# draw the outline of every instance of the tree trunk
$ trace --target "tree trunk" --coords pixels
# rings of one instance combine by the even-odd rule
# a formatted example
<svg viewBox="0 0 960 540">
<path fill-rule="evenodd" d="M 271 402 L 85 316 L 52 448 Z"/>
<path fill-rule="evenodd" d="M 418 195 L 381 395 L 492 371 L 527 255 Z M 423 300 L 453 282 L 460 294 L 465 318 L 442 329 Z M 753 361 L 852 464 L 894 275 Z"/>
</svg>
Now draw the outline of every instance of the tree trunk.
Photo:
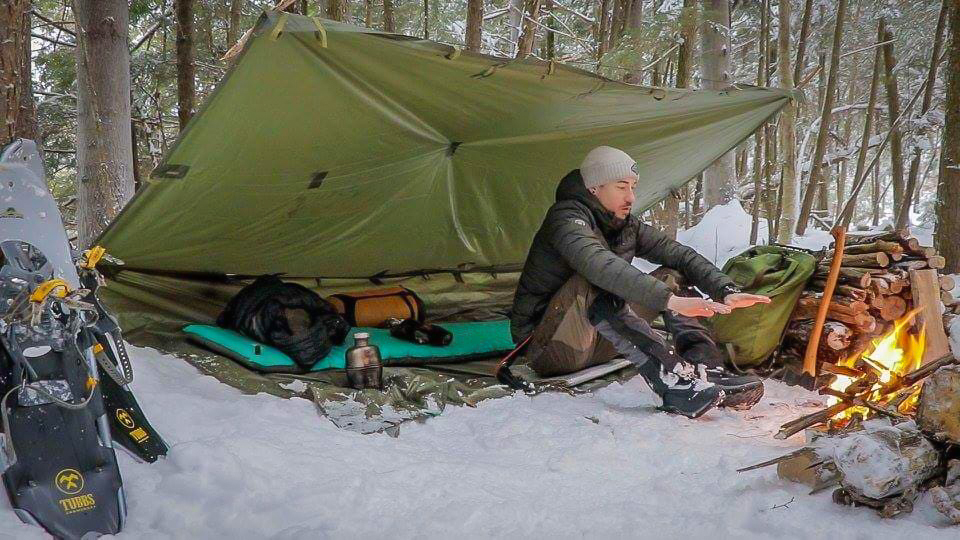
<svg viewBox="0 0 960 540">
<path fill-rule="evenodd" d="M 539 20 L 539 15 L 541 4 L 541 0 L 526 0 L 525 11 L 525 16 L 523 20 L 523 30 L 518 43 L 517 58 L 524 58 L 530 55 L 533 49 L 536 34 L 537 26 L 535 22 Z"/>
<path fill-rule="evenodd" d="M 195 90 L 195 81 L 193 11 L 193 0 L 176 0 L 176 25 L 177 29 L 176 40 L 177 72 L 178 112 L 179 126 L 181 131 L 184 129 L 192 116 L 194 110 Z"/>
<path fill-rule="evenodd" d="M 960 273 L 960 244 L 957 240 L 960 236 L 960 9 L 955 8 L 949 11 L 951 35 L 948 56 L 948 69 L 946 73 L 947 87 L 945 109 L 945 122 L 942 139 L 939 182 L 936 203 L 936 227 L 935 244 L 939 253 L 946 258 L 947 263 L 943 273 Z"/>
<path fill-rule="evenodd" d="M 128 4 L 122 0 L 75 0 L 73 9 L 76 22 L 77 46 L 75 50 L 77 62 L 77 155 L 79 247 L 87 247 L 119 212 L 133 194 L 133 175 L 130 103 L 130 73 L 128 39 Z"/>
<path fill-rule="evenodd" d="M 729 57 L 730 47 L 729 34 L 730 20 L 728 0 L 702 0 L 703 12 L 701 27 L 701 58 L 702 88 L 715 90 L 724 88 L 730 85 L 730 72 Z M 704 173 L 704 192 L 705 204 L 708 209 L 718 205 L 725 204 L 735 198 L 736 185 L 732 152 L 728 152 L 707 168 Z"/>
<path fill-rule="evenodd" d="M 372 28 L 373 8 L 373 0 L 365 0 L 364 9 L 364 24 L 366 28 Z"/>
<path fill-rule="evenodd" d="M 791 243 L 797 216 L 796 142 L 796 122 L 797 108 L 793 99 L 781 111 L 779 123 L 779 134 L 781 153 L 781 197 L 778 227 L 778 242 L 786 244 Z M 794 83 L 793 73 L 790 68 L 790 25 L 791 9 L 790 0 L 779 0 L 778 9 L 778 72 L 780 87 L 786 90 L 793 90 Z"/>
<path fill-rule="evenodd" d="M 865 113 L 864 124 L 856 166 L 853 185 L 856 186 L 864 172 L 869 146 L 869 142 L 873 129 L 873 121 L 879 83 L 882 50 L 878 46 L 876 49 L 867 107 Z M 844 227 L 849 225 L 854 213 L 855 206 L 851 206 L 848 212 L 838 217 Z M 874 186 L 873 201 L 877 221 L 879 218 L 878 187 Z M 883 41 L 882 30 L 878 30 L 878 43 Z"/>
<path fill-rule="evenodd" d="M 231 0 L 229 12 L 229 21 L 227 29 L 227 49 L 229 50 L 236 42 L 239 36 L 240 19 L 243 2 L 243 0 Z"/>
<path fill-rule="evenodd" d="M 882 47 L 883 51 L 885 72 L 885 82 L 888 106 L 888 116 L 892 131 L 889 139 L 891 162 L 891 168 L 893 199 L 895 216 L 903 204 L 905 187 L 904 178 L 904 168 L 902 152 L 902 140 L 900 128 L 893 124 L 900 115 L 900 108 L 897 76 L 894 72 L 896 65 L 896 59 L 893 48 L 893 43 L 887 43 Z M 880 22 L 883 34 L 883 41 L 889 41 L 893 39 L 893 33 L 887 25 L 885 18 L 881 17 Z"/>
<path fill-rule="evenodd" d="M 15 137 L 34 140 L 37 144 L 42 156 L 42 143 L 38 127 L 35 101 L 33 97 L 32 86 L 32 52 L 30 39 L 23 39 L 21 49 L 18 80 L 19 88 L 19 111 L 16 124 Z M 21 18 L 21 31 L 23 36 L 29 36 L 31 25 L 29 3 Z"/>
<path fill-rule="evenodd" d="M 607 37 L 609 30 L 610 18 L 608 15 L 611 0 L 600 0 L 598 18 L 598 29 L 596 39 L 596 49 L 597 53 L 596 57 L 598 62 L 600 61 L 607 50 Z"/>
<path fill-rule="evenodd" d="M 607 40 L 606 50 L 611 50 L 616 47 L 623 32 L 626 14 L 629 0 L 614 0 L 613 10 Z"/>
<path fill-rule="evenodd" d="M 482 40 L 482 27 L 484 8 L 483 0 L 468 0 L 468 6 L 466 24 L 466 47 L 468 51 L 480 52 Z"/>
<path fill-rule="evenodd" d="M 326 18 L 336 21 L 344 21 L 346 14 L 346 0 L 327 0 L 326 9 Z M 393 10 L 392 1 L 390 6 L 391 14 L 391 20 Z M 386 17 L 386 11 L 387 7 L 385 2 L 384 8 Z M 425 8 L 426 6 L 426 0 L 425 1 Z"/>
<path fill-rule="evenodd" d="M 523 16 L 525 8 L 525 0 L 508 0 L 510 8 L 508 16 L 509 36 L 511 47 L 509 52 L 511 56 L 516 56 L 518 49 L 520 34 L 523 23 Z"/>
<path fill-rule="evenodd" d="M 0 5 L 0 121 L 0 147 L 7 145 L 15 139 L 27 135 L 20 132 L 23 120 L 19 119 L 22 113 L 24 80 L 28 89 L 31 78 L 29 71 L 24 72 L 24 50 L 29 51 L 30 44 L 29 31 L 24 33 L 24 17 L 29 18 L 30 2 L 26 0 L 9 0 Z"/>
<path fill-rule="evenodd" d="M 556 33 L 551 30 L 547 30 L 545 44 L 546 49 L 544 58 L 551 60 L 555 60 L 556 56 Z M 554 0 L 545 0 L 544 8 L 549 18 L 547 26 L 553 28 L 556 23 L 554 14 L 555 6 Z"/>
<path fill-rule="evenodd" d="M 811 165 L 810 181 L 804 197 L 796 229 L 797 235 L 804 235 L 814 199 L 821 180 L 821 165 L 829 136 L 829 128 L 831 119 L 836 87 L 839 63 L 840 47 L 842 40 L 843 25 L 845 16 L 846 0 L 838 0 L 835 30 L 827 85 L 824 98 L 818 137 Z"/>
<path fill-rule="evenodd" d="M 396 32 L 393 0 L 383 0 L 383 26 L 385 32 Z"/>
<path fill-rule="evenodd" d="M 422 18 L 423 26 L 423 33 L 424 39 L 429 39 L 429 0 L 423 0 L 423 14 Z"/>
<path fill-rule="evenodd" d="M 636 29 L 640 28 L 642 23 L 643 3 L 644 0 L 631 0 L 630 5 L 629 12 L 625 22 L 625 29 Z M 684 8 L 688 7 L 688 1 L 684 0 Z"/>
<path fill-rule="evenodd" d="M 793 75 L 793 79 L 795 84 L 801 80 L 806 62 L 805 56 L 806 46 L 809 34 L 810 25 L 813 7 L 813 0 L 806 0 L 802 17 L 800 33 L 798 40 L 797 53 Z"/>
<path fill-rule="evenodd" d="M 935 32 L 934 44 L 927 76 L 919 117 L 923 117 L 928 111 L 931 105 L 944 38 L 944 31 L 949 4 L 947 0 L 942 0 L 941 7 Z M 912 151 L 912 158 L 907 179 L 903 204 L 897 214 L 895 223 L 897 228 L 906 228 L 909 224 L 909 209 L 914 199 L 919 173 L 921 154 L 921 150 L 918 145 L 914 145 Z"/>
<path fill-rule="evenodd" d="M 763 177 L 764 161 L 764 145 L 765 123 L 755 132 L 755 140 L 756 144 L 754 162 L 754 189 L 750 239 L 750 245 L 756 245 L 759 233 L 759 221 L 762 197 L 761 192 L 761 181 Z M 762 87 L 766 86 L 766 77 L 768 60 L 767 53 L 767 47 L 769 43 L 769 22 L 768 18 L 769 8 L 769 0 L 763 0 L 761 7 L 761 24 L 758 49 L 757 86 Z"/>
</svg>

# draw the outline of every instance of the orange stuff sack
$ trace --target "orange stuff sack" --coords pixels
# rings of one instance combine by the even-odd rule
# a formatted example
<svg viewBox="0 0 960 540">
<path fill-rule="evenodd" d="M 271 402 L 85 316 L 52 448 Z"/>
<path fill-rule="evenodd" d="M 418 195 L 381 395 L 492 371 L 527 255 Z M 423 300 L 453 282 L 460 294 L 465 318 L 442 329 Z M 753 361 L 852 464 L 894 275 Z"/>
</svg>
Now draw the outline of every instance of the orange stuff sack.
<svg viewBox="0 0 960 540">
<path fill-rule="evenodd" d="M 358 327 L 383 327 L 389 318 L 412 319 L 422 322 L 424 318 L 423 304 L 420 298 L 412 291 L 403 287 L 392 287 L 349 293 L 343 293 L 331 295 L 327 299 L 352 326 Z"/>
</svg>

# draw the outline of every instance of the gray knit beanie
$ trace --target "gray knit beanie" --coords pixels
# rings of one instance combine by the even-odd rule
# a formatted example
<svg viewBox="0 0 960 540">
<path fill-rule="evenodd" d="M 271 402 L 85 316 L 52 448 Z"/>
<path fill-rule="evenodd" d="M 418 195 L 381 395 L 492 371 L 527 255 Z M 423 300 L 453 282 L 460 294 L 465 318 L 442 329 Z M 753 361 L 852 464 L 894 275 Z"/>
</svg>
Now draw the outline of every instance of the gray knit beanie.
<svg viewBox="0 0 960 540">
<path fill-rule="evenodd" d="M 607 146 L 599 146 L 590 151 L 586 156 L 580 167 L 580 171 L 584 184 L 588 188 L 599 186 L 614 181 L 629 177 L 639 179 L 637 165 L 635 161 L 626 153 L 618 149 Z"/>
</svg>

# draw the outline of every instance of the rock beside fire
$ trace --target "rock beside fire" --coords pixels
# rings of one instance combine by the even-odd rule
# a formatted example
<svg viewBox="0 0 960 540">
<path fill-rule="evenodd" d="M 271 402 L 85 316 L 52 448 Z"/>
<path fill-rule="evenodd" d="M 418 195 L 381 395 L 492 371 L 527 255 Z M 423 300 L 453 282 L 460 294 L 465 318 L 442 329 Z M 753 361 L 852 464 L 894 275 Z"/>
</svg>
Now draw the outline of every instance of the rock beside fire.
<svg viewBox="0 0 960 540">
<path fill-rule="evenodd" d="M 923 385 L 918 406 L 917 417 L 917 423 L 920 429 L 936 440 L 960 445 L 960 366 L 955 365 L 941 368 L 928 378 Z"/>
<path fill-rule="evenodd" d="M 921 484 L 937 473 L 941 454 L 918 430 L 915 423 L 911 421 L 892 426 L 879 422 L 866 422 L 863 430 L 849 435 L 838 441 L 834 451 L 834 460 L 840 473 L 843 487 L 872 499 L 882 499 L 898 495 L 910 490 L 916 490 Z"/>
<path fill-rule="evenodd" d="M 949 464 L 949 468 L 944 486 L 940 487 L 935 487 L 930 490 L 932 500 L 939 511 L 952 520 L 954 524 L 960 524 L 960 460 L 951 460 Z"/>
</svg>

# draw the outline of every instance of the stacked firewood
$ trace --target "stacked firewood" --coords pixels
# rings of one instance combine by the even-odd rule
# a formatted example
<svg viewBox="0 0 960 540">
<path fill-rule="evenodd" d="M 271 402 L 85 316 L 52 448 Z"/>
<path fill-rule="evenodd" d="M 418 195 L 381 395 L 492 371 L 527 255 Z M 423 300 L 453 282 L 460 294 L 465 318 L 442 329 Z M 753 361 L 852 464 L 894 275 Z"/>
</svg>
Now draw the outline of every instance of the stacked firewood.
<svg viewBox="0 0 960 540">
<path fill-rule="evenodd" d="M 911 286 L 911 270 L 930 269 L 942 269 L 946 261 L 931 247 L 921 246 L 918 240 L 905 231 L 892 231 L 883 233 L 864 235 L 848 234 L 838 279 L 818 348 L 819 361 L 834 362 L 865 349 L 873 339 L 886 333 L 892 328 L 893 322 L 903 317 L 914 307 L 916 295 Z M 790 355 L 803 356 L 823 294 L 834 253 L 832 249 L 828 249 L 803 293 L 794 312 L 784 340 L 785 352 Z M 952 295 L 948 291 L 954 288 L 954 279 L 949 276 L 939 276 L 938 299 L 948 305 L 953 303 Z"/>
</svg>

